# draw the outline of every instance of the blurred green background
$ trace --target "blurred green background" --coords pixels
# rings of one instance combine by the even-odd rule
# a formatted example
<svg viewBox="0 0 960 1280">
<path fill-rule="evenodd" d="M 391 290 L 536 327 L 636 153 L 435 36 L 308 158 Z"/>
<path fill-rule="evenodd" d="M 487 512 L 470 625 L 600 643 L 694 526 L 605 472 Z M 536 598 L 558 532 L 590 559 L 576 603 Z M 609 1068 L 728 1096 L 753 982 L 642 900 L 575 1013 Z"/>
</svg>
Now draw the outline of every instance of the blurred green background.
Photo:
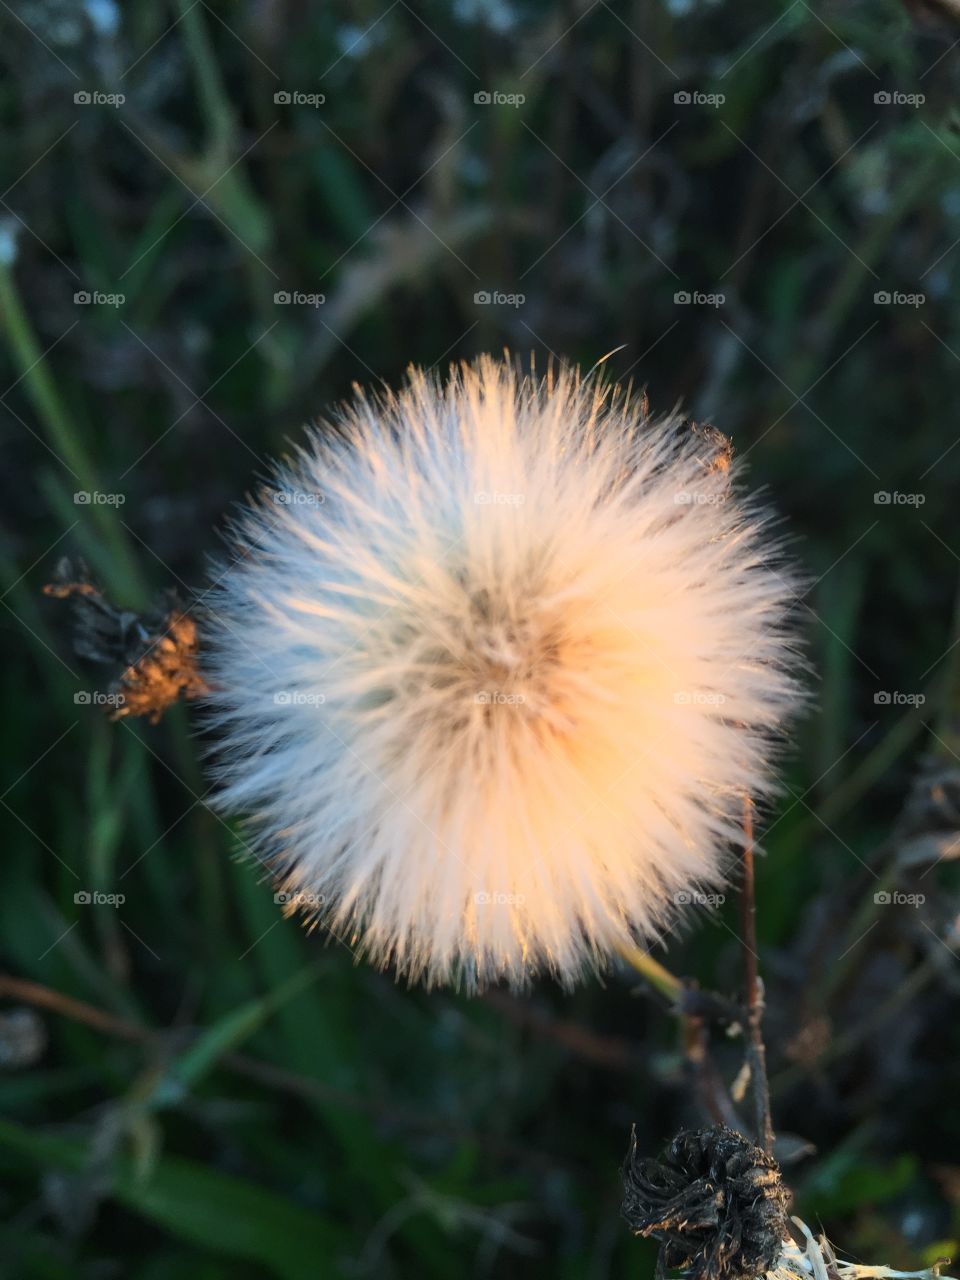
<svg viewBox="0 0 960 1280">
<path fill-rule="evenodd" d="M 100 686 L 71 649 L 65 607 L 40 595 L 61 554 L 84 557 L 119 602 L 138 608 L 159 588 L 201 589 L 226 517 L 308 419 L 361 383 L 503 347 L 592 364 L 610 351 L 610 373 L 647 387 L 654 409 L 685 408 L 725 430 L 783 517 L 811 586 L 797 603 L 816 674 L 816 703 L 788 757 L 781 807 L 762 816 L 759 923 L 775 1119 L 798 1211 L 853 1257 L 905 1267 L 960 1251 L 960 1019 L 958 672 L 960 273 L 960 17 L 953 2 L 720 0 L 283 3 L 22 0 L 0 9 L 0 371 L 3 466 L 3 868 L 0 898 L 0 1275 L 48 1280 L 535 1276 L 582 1280 L 652 1275 L 654 1247 L 629 1237 L 619 1219 L 619 1166 L 632 1122 L 649 1153 L 704 1115 L 679 1028 L 663 1000 L 624 970 L 565 995 L 545 982 L 523 998 L 409 991 L 282 917 L 230 830 L 210 811 L 190 717 L 114 725 L 75 696 Z M 718 914 L 702 910 L 662 957 L 671 969 L 732 993 L 740 980 L 733 899 Z M 713 1036 L 712 1062 L 729 1082 L 743 1059 L 740 1042 Z M 74 902 L 92 890 L 125 896 L 120 907 Z"/>
</svg>

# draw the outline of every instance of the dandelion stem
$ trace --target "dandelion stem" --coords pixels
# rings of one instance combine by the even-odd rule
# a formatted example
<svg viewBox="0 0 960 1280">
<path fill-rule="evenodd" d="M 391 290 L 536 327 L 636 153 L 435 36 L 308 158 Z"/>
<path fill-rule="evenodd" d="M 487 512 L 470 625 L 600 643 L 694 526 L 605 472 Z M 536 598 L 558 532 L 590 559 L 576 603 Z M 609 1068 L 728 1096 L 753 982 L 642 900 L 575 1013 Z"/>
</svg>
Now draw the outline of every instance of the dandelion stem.
<svg viewBox="0 0 960 1280">
<path fill-rule="evenodd" d="M 747 1039 L 754 1107 L 754 1124 L 757 1141 L 767 1154 L 772 1154 L 774 1139 L 772 1125 L 764 1043 L 761 1029 L 762 1001 L 758 965 L 756 920 L 753 821 L 753 810 L 751 798 L 745 795 L 743 810 L 744 843 L 741 861 L 742 871 L 740 902 L 741 935 L 745 976 L 745 999 L 747 1018 Z"/>
<path fill-rule="evenodd" d="M 684 992 L 684 983 L 650 954 L 635 946 L 621 945 L 618 950 L 623 959 L 635 969 L 657 990 L 677 1005 L 682 999 Z"/>
</svg>

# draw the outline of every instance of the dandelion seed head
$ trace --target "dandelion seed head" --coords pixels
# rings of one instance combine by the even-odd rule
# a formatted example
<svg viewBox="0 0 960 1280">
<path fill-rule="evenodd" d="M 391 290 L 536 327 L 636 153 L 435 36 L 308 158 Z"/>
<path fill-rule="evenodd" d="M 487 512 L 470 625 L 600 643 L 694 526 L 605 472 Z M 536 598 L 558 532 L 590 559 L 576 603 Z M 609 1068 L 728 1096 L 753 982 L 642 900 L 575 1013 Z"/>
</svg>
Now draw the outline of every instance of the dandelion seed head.
<svg viewBox="0 0 960 1280">
<path fill-rule="evenodd" d="M 737 468 L 709 433 L 686 430 L 679 419 L 651 420 L 643 400 L 568 367 L 541 378 L 487 357 L 441 380 L 414 369 L 400 392 L 357 397 L 282 465 L 233 530 L 231 559 L 214 574 L 206 671 L 219 743 L 220 806 L 249 816 L 252 844 L 287 892 L 308 895 L 323 923 L 376 961 L 412 979 L 477 987 L 502 978 L 518 986 L 544 971 L 568 983 L 603 964 L 618 945 L 654 943 L 694 892 L 723 883 L 744 797 L 770 794 L 772 745 L 798 701 L 788 614 L 796 585 L 762 509 L 739 493 Z"/>
</svg>

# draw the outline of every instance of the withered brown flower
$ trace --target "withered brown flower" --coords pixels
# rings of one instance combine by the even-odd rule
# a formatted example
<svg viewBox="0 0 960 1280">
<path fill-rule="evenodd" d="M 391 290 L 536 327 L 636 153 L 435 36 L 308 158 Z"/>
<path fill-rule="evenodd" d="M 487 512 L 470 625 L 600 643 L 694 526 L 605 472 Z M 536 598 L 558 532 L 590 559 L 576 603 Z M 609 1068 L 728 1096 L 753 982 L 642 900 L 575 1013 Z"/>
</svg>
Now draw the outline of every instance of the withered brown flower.
<svg viewBox="0 0 960 1280">
<path fill-rule="evenodd" d="M 690 1280 L 754 1280 L 774 1267 L 788 1233 L 787 1196 L 776 1161 L 742 1135 L 723 1125 L 679 1132 L 660 1159 L 639 1157 L 634 1130 L 623 1170 L 625 1193 L 621 1212 L 635 1234 L 659 1240 L 658 1275 L 679 1267 Z"/>
</svg>

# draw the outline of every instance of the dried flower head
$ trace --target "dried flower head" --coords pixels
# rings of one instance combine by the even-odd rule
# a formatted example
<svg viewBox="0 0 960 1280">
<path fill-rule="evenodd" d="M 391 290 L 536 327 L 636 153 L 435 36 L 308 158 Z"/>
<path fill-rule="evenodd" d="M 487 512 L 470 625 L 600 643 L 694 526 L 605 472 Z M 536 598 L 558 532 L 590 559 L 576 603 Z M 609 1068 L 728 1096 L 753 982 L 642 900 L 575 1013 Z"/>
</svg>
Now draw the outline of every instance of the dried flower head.
<svg viewBox="0 0 960 1280">
<path fill-rule="evenodd" d="M 746 1138 L 722 1125 L 679 1133 L 661 1159 L 639 1158 L 634 1132 L 623 1171 L 625 1194 L 621 1212 L 635 1234 L 659 1240 L 658 1276 L 668 1269 L 682 1268 L 689 1280 L 756 1280 L 774 1267 L 789 1236 L 786 1194 L 776 1162 Z"/>
<path fill-rule="evenodd" d="M 296 904 L 377 960 L 413 978 L 476 986 L 503 977 L 518 985 L 543 969 L 570 983 L 621 944 L 654 939 L 697 892 L 721 881 L 730 845 L 739 841 L 742 795 L 769 792 L 771 739 L 797 700 L 786 617 L 793 590 L 762 512 L 737 493 L 728 451 L 708 432 L 649 418 L 644 401 L 569 368 L 541 379 L 485 357 L 442 381 L 415 370 L 400 393 L 358 397 L 325 429 L 314 432 L 234 530 L 236 558 L 210 595 L 209 673 L 213 717 L 221 742 L 222 806 L 251 815 L 260 855 Z"/>
<path fill-rule="evenodd" d="M 43 587 L 45 595 L 73 601 L 73 642 L 76 653 L 88 660 L 114 669 L 105 703 L 113 720 L 126 716 L 144 716 L 155 724 L 167 709 L 182 699 L 191 700 L 208 691 L 198 668 L 199 641 L 196 621 L 179 603 L 175 592 L 165 591 L 144 614 L 112 605 L 81 562 L 75 569 L 66 558 L 59 563 L 55 581 Z"/>
</svg>

